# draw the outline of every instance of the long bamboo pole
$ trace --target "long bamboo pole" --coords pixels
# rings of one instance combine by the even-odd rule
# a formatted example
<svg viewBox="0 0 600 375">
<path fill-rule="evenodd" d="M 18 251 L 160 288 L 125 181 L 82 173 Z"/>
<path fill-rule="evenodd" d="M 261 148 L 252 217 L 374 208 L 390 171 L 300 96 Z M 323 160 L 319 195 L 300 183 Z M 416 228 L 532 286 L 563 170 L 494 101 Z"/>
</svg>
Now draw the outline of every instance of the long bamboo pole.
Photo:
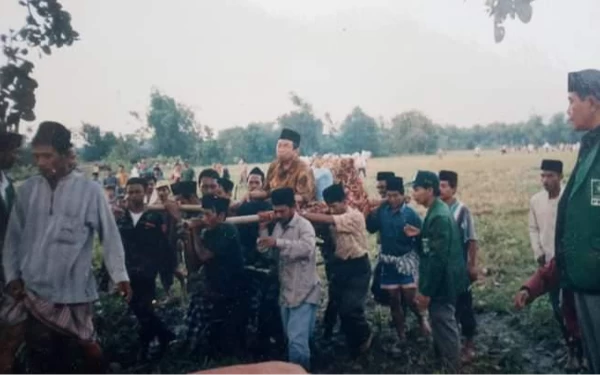
<svg viewBox="0 0 600 375">
<path fill-rule="evenodd" d="M 247 215 L 243 216 L 232 216 L 226 218 L 226 222 L 233 224 L 243 224 L 256 223 L 260 221 L 259 216 L 257 215 Z M 202 213 L 206 211 L 199 205 L 194 205 L 178 205 L 179 211 L 185 212 Z M 152 211 L 164 211 L 165 209 L 164 205 L 158 204 L 147 206 L 147 210 Z"/>
</svg>

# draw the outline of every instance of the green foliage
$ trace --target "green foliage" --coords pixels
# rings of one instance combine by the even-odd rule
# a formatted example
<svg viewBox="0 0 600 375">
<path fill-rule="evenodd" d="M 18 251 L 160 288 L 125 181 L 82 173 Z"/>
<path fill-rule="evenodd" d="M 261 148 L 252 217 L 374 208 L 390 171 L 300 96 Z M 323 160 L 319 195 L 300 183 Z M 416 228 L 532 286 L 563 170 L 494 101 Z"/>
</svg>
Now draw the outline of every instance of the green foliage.
<svg viewBox="0 0 600 375">
<path fill-rule="evenodd" d="M 494 36 L 496 43 L 500 43 L 505 38 L 505 29 L 503 25 L 506 19 L 510 17 L 513 21 L 517 16 L 522 23 L 530 23 L 533 13 L 533 9 L 531 3 L 535 0 L 485 0 L 487 11 L 488 9 L 489 16 L 493 18 L 494 26 Z"/>
<path fill-rule="evenodd" d="M 179 156 L 187 159 L 195 157 L 198 153 L 198 145 L 201 141 L 201 137 L 195 117 L 194 112 L 188 107 L 178 102 L 173 98 L 161 93 L 162 92 L 156 90 L 151 93 L 150 109 L 147 115 L 147 127 L 153 131 L 152 142 L 155 152 L 167 156 Z"/>
<path fill-rule="evenodd" d="M 350 115 L 348 115 L 341 126 L 341 133 L 339 137 L 339 140 L 342 150 L 353 150 L 357 151 L 364 150 L 372 150 L 375 156 L 379 156 L 382 149 L 380 145 L 379 130 L 375 119 L 365 114 L 360 107 L 355 107 Z"/>
<path fill-rule="evenodd" d="M 69 46 L 78 39 L 78 33 L 71 27 L 71 15 L 62 9 L 62 5 L 56 0 L 19 0 L 19 4 L 26 8 L 27 14 L 24 26 L 19 30 L 10 29 L 8 33 L 0 35 L 2 50 L 7 62 L 4 66 L 0 67 L 0 132 L 9 130 L 18 132 L 20 120 L 35 121 L 34 109 L 36 104 L 35 91 L 38 85 L 37 81 L 31 77 L 34 66 L 33 62 L 27 58 L 30 50 L 37 51 L 39 56 L 43 54 L 50 55 L 53 48 L 60 48 L 64 46 Z"/>
<path fill-rule="evenodd" d="M 86 143 L 82 151 L 81 156 L 84 161 L 97 161 L 106 158 L 117 145 L 119 140 L 112 131 L 102 134 L 100 127 L 85 123 L 84 122 L 81 134 Z"/>
</svg>

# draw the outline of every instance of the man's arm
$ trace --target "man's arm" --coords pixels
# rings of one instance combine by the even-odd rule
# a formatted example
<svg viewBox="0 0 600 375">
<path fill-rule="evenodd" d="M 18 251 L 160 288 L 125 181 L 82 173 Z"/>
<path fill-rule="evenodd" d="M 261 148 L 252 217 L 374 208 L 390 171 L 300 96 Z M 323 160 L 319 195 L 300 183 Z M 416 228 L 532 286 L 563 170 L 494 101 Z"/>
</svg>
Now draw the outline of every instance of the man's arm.
<svg viewBox="0 0 600 375">
<path fill-rule="evenodd" d="M 95 203 L 94 207 L 96 212 L 97 220 L 95 220 L 99 238 L 103 248 L 104 262 L 108 272 L 115 284 L 122 282 L 130 281 L 126 270 L 124 250 L 121 237 L 115 220 L 108 203 L 101 192 L 100 188 L 95 188 L 91 189 L 95 197 Z"/>
<path fill-rule="evenodd" d="M 311 222 L 315 223 L 328 224 L 335 224 L 335 222 L 334 215 L 311 213 L 307 212 L 302 214 L 302 216 Z"/>
<path fill-rule="evenodd" d="M 307 166 L 307 167 L 302 170 L 299 175 L 296 183 L 295 190 L 296 195 L 299 195 L 302 199 L 302 204 L 306 204 L 313 201 L 315 198 L 315 182 L 313 173 L 311 168 Z"/>
<path fill-rule="evenodd" d="M 540 230 L 537 219 L 535 211 L 535 201 L 533 198 L 530 203 L 529 218 L 529 235 L 530 239 L 531 247 L 533 251 L 535 260 L 539 262 L 540 258 L 544 256 L 540 238 Z"/>
<path fill-rule="evenodd" d="M 20 245 L 25 226 L 25 218 L 26 214 L 20 198 L 23 196 L 21 189 L 20 189 L 10 214 L 4 245 L 2 252 L 2 261 L 5 280 L 7 284 L 13 281 L 21 278 L 20 268 L 19 264 L 20 260 Z"/>
<path fill-rule="evenodd" d="M 366 228 L 369 233 L 373 234 L 379 231 L 380 229 L 380 221 L 379 212 L 380 208 L 375 209 L 377 210 L 371 212 L 366 218 Z"/>
<path fill-rule="evenodd" d="M 299 227 L 299 238 L 294 240 L 281 238 L 276 238 L 276 246 L 280 251 L 280 256 L 291 260 L 308 259 L 312 253 L 316 250 L 316 235 L 313 226 L 308 223 L 298 223 Z"/>
<path fill-rule="evenodd" d="M 466 236 L 465 240 L 468 241 L 468 253 L 467 266 L 470 272 L 472 271 L 475 272 L 477 265 L 478 242 L 476 234 L 475 229 L 474 221 L 470 210 L 465 206 L 464 221 L 464 226 L 466 229 Z"/>
<path fill-rule="evenodd" d="M 426 264 L 426 268 L 420 270 L 424 276 L 419 278 L 419 293 L 430 298 L 440 286 L 441 283 L 445 282 L 444 277 L 448 263 L 450 248 L 450 235 L 452 223 L 447 218 L 438 216 L 431 219 L 429 232 L 435 235 L 427 239 L 427 243 L 423 242 L 423 246 L 428 246 L 428 249 L 424 249 L 424 256 L 429 257 L 428 261 L 421 264 Z"/>
</svg>

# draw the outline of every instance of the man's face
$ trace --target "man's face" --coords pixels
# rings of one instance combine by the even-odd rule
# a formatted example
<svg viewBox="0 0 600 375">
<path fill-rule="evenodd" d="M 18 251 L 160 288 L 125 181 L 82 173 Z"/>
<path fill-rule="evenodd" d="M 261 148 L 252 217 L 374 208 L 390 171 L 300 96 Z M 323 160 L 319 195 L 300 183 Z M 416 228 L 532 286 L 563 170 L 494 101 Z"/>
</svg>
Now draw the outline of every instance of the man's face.
<svg viewBox="0 0 600 375">
<path fill-rule="evenodd" d="M 152 192 L 153 194 L 155 188 L 155 184 L 154 180 L 150 180 L 148 181 L 147 190 L 147 195 L 152 195 Z"/>
<path fill-rule="evenodd" d="M 48 179 L 55 178 L 59 172 L 63 172 L 66 169 L 69 162 L 69 155 L 60 155 L 52 146 L 46 145 L 38 145 L 33 147 L 32 151 L 36 165 L 43 176 Z"/>
<path fill-rule="evenodd" d="M 276 205 L 278 206 L 273 206 L 274 215 L 274 219 L 278 222 L 283 224 L 289 222 L 292 218 L 295 212 L 295 208 L 287 206 L 288 205 Z"/>
<path fill-rule="evenodd" d="M 279 139 L 277 143 L 276 150 L 277 158 L 281 161 L 289 161 L 293 159 L 296 155 L 296 150 L 294 150 L 293 143 L 292 141 L 283 139 Z"/>
<path fill-rule="evenodd" d="M 208 196 L 217 195 L 219 188 L 219 186 L 216 179 L 209 177 L 203 177 L 200 181 L 200 188 L 202 196 Z"/>
<path fill-rule="evenodd" d="M 262 188 L 262 177 L 258 175 L 250 175 L 248 178 L 248 190 L 251 192 L 259 189 Z"/>
<path fill-rule="evenodd" d="M 328 204 L 328 206 L 332 215 L 338 215 L 342 214 L 346 212 L 347 208 L 346 204 L 343 202 L 335 202 Z"/>
<path fill-rule="evenodd" d="M 204 213 L 203 217 L 203 221 L 205 225 L 209 228 L 215 228 L 218 224 L 222 222 L 224 218 L 224 215 L 219 215 L 213 210 L 206 210 Z"/>
<path fill-rule="evenodd" d="M 384 199 L 386 198 L 386 181 L 377 181 L 376 184 L 376 188 L 381 198 Z"/>
<path fill-rule="evenodd" d="M 567 113 L 570 121 L 576 131 L 585 131 L 590 129 L 597 124 L 594 124 L 595 117 L 595 113 L 598 109 L 597 104 L 591 97 L 582 100 L 577 93 L 569 93 L 568 99 L 569 101 L 569 105 Z"/>
<path fill-rule="evenodd" d="M 397 208 L 401 206 L 404 202 L 404 195 L 398 191 L 387 191 L 386 195 L 389 205 L 393 208 Z"/>
<path fill-rule="evenodd" d="M 118 173 L 124 173 L 124 167 L 119 167 L 118 169 Z"/>
<path fill-rule="evenodd" d="M 550 171 L 542 171 L 541 175 L 541 179 L 544 189 L 549 192 L 558 190 L 562 179 L 562 175 L 556 172 Z"/>
<path fill-rule="evenodd" d="M 442 181 L 444 180 L 440 181 L 440 198 L 445 201 L 452 199 L 455 193 L 455 189 L 452 188 L 448 182 L 449 181 Z"/>
<path fill-rule="evenodd" d="M 1 150 L 0 153 L 0 170 L 7 170 L 13 167 L 16 162 L 18 161 L 19 157 L 19 148 L 10 148 L 12 149 L 5 150 Z"/>
<path fill-rule="evenodd" d="M 432 194 L 433 194 L 432 189 L 426 189 L 422 187 L 418 186 L 420 187 L 413 187 L 413 190 L 412 197 L 418 204 L 423 205 L 428 201 Z"/>
<path fill-rule="evenodd" d="M 169 188 L 167 187 L 162 187 L 158 189 L 157 188 L 157 193 L 158 197 L 162 202 L 166 201 L 169 197 Z"/>
<path fill-rule="evenodd" d="M 145 194 L 145 190 L 143 185 L 139 184 L 132 184 L 128 185 L 126 189 L 128 202 L 132 205 L 138 207 L 143 205 Z"/>
</svg>

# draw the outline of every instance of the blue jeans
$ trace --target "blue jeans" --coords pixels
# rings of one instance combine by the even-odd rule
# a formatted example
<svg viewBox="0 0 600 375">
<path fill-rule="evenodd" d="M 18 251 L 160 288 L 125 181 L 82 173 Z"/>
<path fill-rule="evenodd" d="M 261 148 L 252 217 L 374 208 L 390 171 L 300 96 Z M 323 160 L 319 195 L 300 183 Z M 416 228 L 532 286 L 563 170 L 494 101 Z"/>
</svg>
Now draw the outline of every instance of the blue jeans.
<svg viewBox="0 0 600 375">
<path fill-rule="evenodd" d="M 308 303 L 304 303 L 294 308 L 281 307 L 281 314 L 283 326 L 288 342 L 288 358 L 289 362 L 303 366 L 307 371 L 310 367 L 310 341 L 312 337 L 316 320 L 317 305 Z"/>
</svg>

